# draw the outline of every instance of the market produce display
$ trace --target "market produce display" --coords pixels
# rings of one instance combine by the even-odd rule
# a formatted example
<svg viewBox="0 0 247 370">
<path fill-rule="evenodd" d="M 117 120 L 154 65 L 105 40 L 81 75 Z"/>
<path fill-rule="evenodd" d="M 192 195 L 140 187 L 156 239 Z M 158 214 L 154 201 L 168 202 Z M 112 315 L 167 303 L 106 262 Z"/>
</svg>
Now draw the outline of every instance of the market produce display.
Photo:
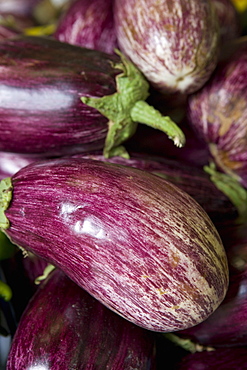
<svg viewBox="0 0 247 370">
<path fill-rule="evenodd" d="M 84 369 L 105 370 L 169 370 L 244 369 L 247 365 L 247 299 L 246 288 L 247 244 L 246 103 L 247 48 L 246 44 L 247 6 L 243 1 L 229 0 L 124 0 L 63 0 L 0 1 L 0 323 L 0 370 L 77 370 Z"/>
</svg>

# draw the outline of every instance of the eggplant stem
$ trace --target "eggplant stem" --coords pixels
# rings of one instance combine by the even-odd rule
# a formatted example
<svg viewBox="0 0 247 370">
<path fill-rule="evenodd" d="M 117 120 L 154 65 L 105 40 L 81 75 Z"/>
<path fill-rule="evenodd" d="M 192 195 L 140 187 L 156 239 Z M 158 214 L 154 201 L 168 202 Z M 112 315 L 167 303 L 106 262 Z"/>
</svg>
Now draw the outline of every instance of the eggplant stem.
<svg viewBox="0 0 247 370">
<path fill-rule="evenodd" d="M 9 177 L 2 180 L 1 179 L 0 186 L 0 228 L 5 229 L 7 229 L 10 225 L 9 221 L 6 216 L 4 212 L 8 209 L 10 202 L 12 198 L 12 189 L 13 191 L 12 181 L 10 177 Z"/>
<path fill-rule="evenodd" d="M 88 97 L 81 97 L 81 101 L 85 104 L 98 110 L 104 116 L 108 119 L 108 131 L 103 152 L 105 157 L 108 158 L 115 155 L 117 149 L 121 144 L 134 135 L 137 129 L 138 123 L 143 123 L 149 126 L 160 130 L 166 133 L 173 140 L 175 145 L 179 147 L 183 146 L 185 142 L 185 136 L 179 127 L 168 117 L 162 116 L 160 112 L 145 102 L 149 94 L 149 84 L 138 68 L 123 55 L 120 51 L 116 50 L 116 53 L 121 57 L 121 62 L 114 66 L 123 71 L 116 76 L 116 92 L 111 95 L 107 95 L 100 98 Z M 125 157 L 129 155 L 121 147 L 121 152 Z"/>
<path fill-rule="evenodd" d="M 179 147 L 184 146 L 185 142 L 185 137 L 182 131 L 175 122 L 173 122 L 169 116 L 164 116 L 157 110 L 144 101 L 137 101 L 131 110 L 130 114 L 133 121 L 142 123 L 166 133 L 169 138 L 173 140 L 175 145 Z"/>
<path fill-rule="evenodd" d="M 205 351 L 213 351 L 216 350 L 212 347 L 208 346 L 204 346 L 191 340 L 187 338 L 182 338 L 172 333 L 164 333 L 163 336 L 168 340 L 187 351 L 191 353 L 193 353 Z"/>
</svg>

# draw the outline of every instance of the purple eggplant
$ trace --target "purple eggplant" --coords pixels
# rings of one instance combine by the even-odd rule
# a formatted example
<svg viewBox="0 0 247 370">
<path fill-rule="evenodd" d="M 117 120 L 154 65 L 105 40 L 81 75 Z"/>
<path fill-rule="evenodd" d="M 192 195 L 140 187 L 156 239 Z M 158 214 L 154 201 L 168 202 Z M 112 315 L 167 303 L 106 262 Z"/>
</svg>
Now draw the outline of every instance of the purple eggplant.
<svg viewBox="0 0 247 370">
<path fill-rule="evenodd" d="M 112 0 L 91 0 L 90 2 L 86 0 L 75 0 L 67 7 L 58 22 L 56 30 L 53 36 L 60 41 L 92 49 L 100 50 L 101 51 L 112 54 L 117 46 L 117 39 L 114 25 Z"/>
<path fill-rule="evenodd" d="M 153 334 L 128 322 L 105 307 L 73 282 L 59 270 L 55 270 L 39 288 L 30 301 L 22 316 L 12 343 L 7 363 L 6 370 L 29 369 L 39 367 L 56 370 L 81 369 L 120 369 L 135 369 L 150 370 L 155 368 L 155 339 Z"/>
<path fill-rule="evenodd" d="M 175 370 L 230 370 L 237 369 L 241 370 L 246 369 L 247 359 L 247 350 L 246 346 L 241 348 L 224 348 L 215 350 L 198 352 L 189 354 L 184 357 L 181 361 L 175 368 Z"/>
<path fill-rule="evenodd" d="M 191 93 L 199 89 L 208 79 L 215 68 L 217 63 L 219 43 L 219 23 L 216 11 L 211 1 L 199 0 L 164 0 L 160 1 L 146 0 L 139 1 L 131 0 L 115 0 L 114 13 L 115 25 L 119 47 L 145 75 L 148 80 L 155 88 L 164 93 L 180 93 L 184 94 Z"/>
<path fill-rule="evenodd" d="M 0 43 L 0 64 L 2 73 L 0 75 L 0 128 L 1 132 L 0 151 L 27 153 L 45 153 L 49 155 L 99 149 L 104 148 L 105 155 L 109 156 L 111 152 L 119 148 L 120 144 L 133 135 L 139 122 L 149 125 L 166 132 L 176 145 L 180 146 L 184 145 L 184 136 L 181 130 L 169 117 L 161 116 L 160 112 L 148 105 L 145 101 L 148 95 L 148 84 L 140 72 L 121 54 L 110 55 L 99 51 L 83 48 L 46 37 L 23 36 Z"/>
<path fill-rule="evenodd" d="M 238 46 L 234 53 L 225 60 L 220 63 L 208 83 L 199 91 L 190 96 L 188 102 L 188 120 L 198 136 L 202 138 L 207 144 L 213 160 L 221 171 L 222 171 L 238 181 L 245 187 L 247 187 L 247 131 L 246 127 L 247 111 L 247 78 L 247 44 L 245 38 L 240 38 L 234 43 Z"/>
<path fill-rule="evenodd" d="M 208 215 L 196 201 L 179 188 L 156 175 L 134 168 L 87 159 L 75 158 L 60 158 L 55 160 L 35 162 L 23 168 L 10 178 L 1 181 L 1 227 L 9 238 L 24 251 L 31 251 L 62 270 L 75 282 L 108 307 L 130 321 L 146 329 L 164 332 L 184 329 L 205 320 L 218 306 L 224 298 L 228 285 L 228 267 L 225 251 L 218 233 Z"/>
</svg>

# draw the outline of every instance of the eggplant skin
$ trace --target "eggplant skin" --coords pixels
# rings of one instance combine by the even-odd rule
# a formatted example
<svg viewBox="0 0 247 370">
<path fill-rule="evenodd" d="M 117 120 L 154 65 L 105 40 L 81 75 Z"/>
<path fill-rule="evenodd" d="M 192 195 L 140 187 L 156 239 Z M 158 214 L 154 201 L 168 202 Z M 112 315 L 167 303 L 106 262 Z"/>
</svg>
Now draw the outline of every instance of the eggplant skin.
<svg viewBox="0 0 247 370">
<path fill-rule="evenodd" d="M 7 363 L 6 370 L 21 370 L 34 368 L 58 370 L 78 370 L 89 369 L 100 370 L 104 369 L 113 370 L 151 370 L 155 370 L 156 354 L 155 337 L 152 333 L 134 325 L 108 309 L 73 282 L 61 271 L 56 268 L 42 284 L 31 299 L 22 316 L 13 339 Z"/>
<path fill-rule="evenodd" d="M 163 0 L 159 1 L 149 0 L 115 0 L 114 17 L 118 43 L 121 50 L 143 73 L 147 79 L 155 88 L 163 93 L 176 93 L 189 94 L 201 88 L 209 78 L 216 66 L 218 58 L 219 38 L 219 23 L 217 14 L 211 1 L 199 0 Z"/>
<path fill-rule="evenodd" d="M 64 159 L 60 158 L 48 161 L 35 162 L 18 171 L 12 178 L 13 191 L 11 203 L 5 213 L 10 223 L 10 227 L 4 231 L 15 244 L 38 255 L 62 270 L 75 282 L 108 307 L 130 321 L 146 329 L 163 332 L 185 329 L 205 320 L 218 306 L 225 296 L 228 285 L 228 267 L 225 251 L 216 228 L 206 213 L 194 199 L 174 185 L 155 175 L 130 167 L 87 159 L 70 158 Z"/>
<path fill-rule="evenodd" d="M 189 123 L 199 137 L 200 137 L 207 143 L 211 156 L 216 164 L 222 171 L 236 179 L 245 187 L 247 187 L 247 131 L 246 127 L 247 113 L 247 85 L 246 81 L 247 69 L 247 43 L 244 37 L 236 40 L 234 49 L 234 43 L 229 45 L 234 50 L 231 55 L 220 63 L 208 82 L 204 86 L 201 90 L 191 95 L 188 100 L 187 115 Z"/>
<path fill-rule="evenodd" d="M 61 41 L 80 46 L 105 52 L 110 54 L 114 53 L 115 48 L 117 48 L 117 39 L 114 25 L 112 0 L 91 0 L 90 2 L 86 0 L 75 0 L 66 9 L 58 21 L 57 27 L 53 37 Z"/>
<path fill-rule="evenodd" d="M 236 369 L 246 369 L 247 357 L 246 347 L 229 348 L 225 348 L 209 351 L 205 351 L 193 353 L 186 355 L 176 366 L 176 370 L 203 370 L 210 369 L 214 370 L 221 369 L 227 370 Z"/>
<path fill-rule="evenodd" d="M 108 119 L 96 110 L 82 103 L 80 97 L 100 97 L 116 93 L 116 84 L 115 77 L 122 71 L 113 65 L 121 61 L 117 55 L 113 55 L 68 44 L 51 38 L 30 36 L 20 36 L 0 42 L 0 128 L 1 132 L 0 145 L 0 151 L 24 153 L 45 153 L 45 155 L 60 155 L 66 153 L 99 149 L 103 147 L 108 128 Z"/>
</svg>

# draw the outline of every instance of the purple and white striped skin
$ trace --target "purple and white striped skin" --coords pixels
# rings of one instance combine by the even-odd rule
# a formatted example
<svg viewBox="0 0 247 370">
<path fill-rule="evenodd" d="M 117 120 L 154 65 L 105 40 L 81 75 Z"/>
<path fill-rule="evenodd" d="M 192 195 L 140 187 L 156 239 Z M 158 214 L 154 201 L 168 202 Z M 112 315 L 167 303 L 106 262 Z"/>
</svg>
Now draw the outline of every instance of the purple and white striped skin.
<svg viewBox="0 0 247 370">
<path fill-rule="evenodd" d="M 236 348 L 225 348 L 208 351 L 207 350 L 200 352 L 192 353 L 185 356 L 180 363 L 176 365 L 175 370 L 180 370 L 231 370 L 235 369 L 242 370 L 246 369 L 247 359 L 247 352 L 246 347 L 240 347 Z"/>
<path fill-rule="evenodd" d="M 108 307 L 130 321 L 146 329 L 162 332 L 181 330 L 200 323 L 213 313 L 225 297 L 228 284 L 228 266 L 224 248 L 214 225 L 200 205 L 186 193 L 163 179 L 147 172 L 124 166 L 92 160 L 71 158 L 53 160 L 33 163 L 22 169 L 12 177 L 13 192 L 11 202 L 5 214 L 11 225 L 4 224 L 5 232 L 15 244 L 38 255 L 62 270 L 75 282 Z M 9 195 L 8 191 L 3 191 L 3 195 Z"/>
<path fill-rule="evenodd" d="M 112 94 L 116 91 L 116 84 L 115 77 L 122 71 L 112 66 L 120 61 L 118 55 L 111 55 L 96 51 L 82 48 L 46 38 L 26 36 L 0 42 L 0 129 L 1 133 L 0 146 L 1 151 L 25 153 L 42 153 L 59 155 L 65 153 L 99 149 L 103 147 L 108 128 L 108 119 L 96 110 L 82 103 L 80 96 L 100 97 Z"/>
<path fill-rule="evenodd" d="M 74 283 L 61 271 L 55 269 L 40 286 L 23 313 L 13 340 L 8 358 L 6 369 L 11 370 L 31 369 L 74 370 L 92 369 L 99 370 L 124 370 L 138 369 L 145 370 L 154 370 L 156 359 L 155 339 L 152 333 L 136 326 L 112 312 Z"/>
<path fill-rule="evenodd" d="M 213 75 L 206 85 L 198 92 L 190 96 L 188 102 L 188 120 L 195 131 L 208 145 L 213 160 L 222 171 L 238 180 L 243 186 L 247 187 L 247 129 L 246 127 L 247 115 L 247 44 L 245 38 L 240 38 L 235 44 L 240 46 L 228 59 L 219 64 Z"/>
<path fill-rule="evenodd" d="M 117 46 L 117 40 L 114 26 L 113 13 L 112 0 L 91 0 L 90 2 L 86 0 L 74 0 L 65 10 L 58 22 L 56 30 L 53 37 L 61 41 L 80 46 L 101 51 L 112 54 Z"/>
<path fill-rule="evenodd" d="M 247 298 L 246 294 L 247 284 L 247 241 L 246 224 L 240 225 L 241 233 L 244 231 L 245 236 L 239 236 L 235 231 L 234 238 L 231 242 L 226 243 L 226 251 L 229 263 L 229 287 L 225 298 L 215 312 L 206 320 L 202 323 L 179 333 L 182 337 L 189 338 L 198 343 L 205 346 L 218 347 L 225 347 L 247 346 Z M 231 238 L 231 234 L 234 230 L 229 231 L 225 233 L 230 235 L 229 239 Z"/>
<path fill-rule="evenodd" d="M 208 79 L 217 64 L 218 52 L 219 25 L 217 15 L 213 4 L 207 0 L 164 0 L 160 1 L 148 0 L 116 0 L 114 12 L 115 25 L 119 47 L 143 73 L 151 84 L 157 89 L 164 93 L 178 93 L 187 94 L 198 90 Z"/>
</svg>

